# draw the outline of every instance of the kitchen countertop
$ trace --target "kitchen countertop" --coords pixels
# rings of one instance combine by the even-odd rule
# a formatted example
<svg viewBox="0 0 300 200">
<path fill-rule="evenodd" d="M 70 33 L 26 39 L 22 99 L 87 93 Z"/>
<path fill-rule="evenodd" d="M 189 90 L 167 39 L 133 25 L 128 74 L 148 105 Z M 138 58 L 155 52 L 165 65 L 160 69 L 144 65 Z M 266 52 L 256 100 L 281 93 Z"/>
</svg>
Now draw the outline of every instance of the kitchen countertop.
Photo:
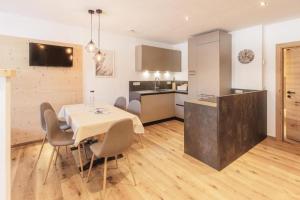
<svg viewBox="0 0 300 200">
<path fill-rule="evenodd" d="M 185 101 L 187 102 L 191 102 L 189 103 L 204 105 L 204 106 L 217 107 L 217 103 L 216 98 L 211 98 L 209 99 L 192 99 Z"/>
<path fill-rule="evenodd" d="M 142 96 L 149 95 L 162 94 L 173 93 L 188 94 L 188 91 L 175 90 L 169 89 L 162 89 L 160 90 L 147 90 L 135 91 L 131 91 L 132 93 L 136 93 L 141 95 Z"/>
</svg>

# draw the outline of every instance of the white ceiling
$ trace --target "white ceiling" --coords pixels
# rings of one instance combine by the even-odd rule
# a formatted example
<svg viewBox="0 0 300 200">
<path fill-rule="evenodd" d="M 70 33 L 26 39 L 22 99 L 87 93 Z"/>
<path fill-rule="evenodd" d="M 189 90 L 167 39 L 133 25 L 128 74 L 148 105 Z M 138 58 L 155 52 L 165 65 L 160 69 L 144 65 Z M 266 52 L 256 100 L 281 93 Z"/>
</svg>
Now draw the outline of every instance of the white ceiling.
<svg viewBox="0 0 300 200">
<path fill-rule="evenodd" d="M 264 8 L 260 7 L 260 0 L 0 0 L 0 11 L 15 13 L 26 16 L 39 18 L 56 21 L 64 24 L 89 27 L 89 16 L 86 10 L 99 8 L 103 9 L 104 13 L 101 24 L 103 30 L 123 34 L 127 34 L 147 39 L 164 42 L 173 43 L 177 43 L 185 40 L 191 35 L 219 28 L 231 31 L 254 25 L 270 23 L 300 17 L 300 0 L 266 0 L 268 6 Z M 185 16 L 189 16 L 189 22 L 185 21 Z M 130 33 L 129 29 L 134 29 L 136 33 Z"/>
</svg>

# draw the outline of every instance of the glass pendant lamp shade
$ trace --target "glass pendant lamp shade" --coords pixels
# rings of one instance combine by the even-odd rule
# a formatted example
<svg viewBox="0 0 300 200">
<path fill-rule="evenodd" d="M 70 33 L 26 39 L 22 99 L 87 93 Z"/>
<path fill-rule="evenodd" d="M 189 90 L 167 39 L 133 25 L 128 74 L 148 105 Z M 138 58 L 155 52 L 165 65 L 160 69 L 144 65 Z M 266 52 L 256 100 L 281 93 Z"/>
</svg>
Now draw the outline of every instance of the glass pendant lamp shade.
<svg viewBox="0 0 300 200">
<path fill-rule="evenodd" d="M 90 24 L 91 22 L 90 26 L 91 30 L 89 31 L 91 31 L 90 35 L 91 33 L 91 38 L 89 43 L 87 44 L 85 48 L 88 53 L 95 53 L 96 51 L 96 46 L 94 42 L 93 41 L 92 33 L 93 31 L 92 27 L 93 25 L 93 20 L 92 22 L 93 18 L 94 10 L 88 10 L 88 14 L 89 13 L 91 17 Z"/>
<path fill-rule="evenodd" d="M 101 63 L 104 58 L 104 54 L 99 50 L 98 50 L 94 57 L 94 61 L 97 63 Z"/>
<path fill-rule="evenodd" d="M 87 52 L 92 53 L 96 52 L 96 47 L 95 43 L 91 40 L 86 46 L 85 48 Z"/>
</svg>

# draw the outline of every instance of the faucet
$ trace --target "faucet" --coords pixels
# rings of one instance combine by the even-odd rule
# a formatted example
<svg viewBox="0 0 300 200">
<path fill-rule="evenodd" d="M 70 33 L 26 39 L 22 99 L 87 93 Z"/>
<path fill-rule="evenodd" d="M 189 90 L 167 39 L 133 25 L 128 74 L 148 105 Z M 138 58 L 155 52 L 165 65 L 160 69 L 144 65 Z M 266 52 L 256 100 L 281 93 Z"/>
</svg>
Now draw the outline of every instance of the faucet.
<svg viewBox="0 0 300 200">
<path fill-rule="evenodd" d="M 157 77 L 155 78 L 154 89 L 155 91 L 159 90 L 160 83 L 160 81 L 159 77 Z M 157 86 L 158 84 L 159 86 Z"/>
</svg>

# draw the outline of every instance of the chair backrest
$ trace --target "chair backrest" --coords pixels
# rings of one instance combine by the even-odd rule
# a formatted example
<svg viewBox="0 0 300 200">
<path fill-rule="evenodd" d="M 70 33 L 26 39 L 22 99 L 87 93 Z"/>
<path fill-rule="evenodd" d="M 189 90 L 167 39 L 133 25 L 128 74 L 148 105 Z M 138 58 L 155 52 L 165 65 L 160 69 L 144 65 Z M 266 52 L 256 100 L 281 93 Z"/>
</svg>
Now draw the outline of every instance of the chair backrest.
<svg viewBox="0 0 300 200">
<path fill-rule="evenodd" d="M 127 101 L 126 103 L 126 98 L 122 96 L 120 97 L 118 97 L 115 102 L 114 106 L 124 110 L 126 110 L 126 105 Z"/>
<path fill-rule="evenodd" d="M 60 128 L 59 127 L 59 122 L 56 114 L 54 110 L 50 109 L 47 109 L 44 113 L 44 117 L 46 126 L 46 130 L 47 138 L 49 143 L 52 144 L 53 138 L 55 138 L 57 134 L 60 134 L 61 132 Z"/>
<path fill-rule="evenodd" d="M 46 124 L 44 116 L 44 112 L 49 109 L 55 112 L 53 108 L 50 103 L 46 102 L 43 102 L 40 106 L 40 115 L 41 125 L 42 129 L 46 132 Z"/>
<path fill-rule="evenodd" d="M 140 117 L 141 113 L 141 105 L 140 101 L 136 100 L 131 100 L 133 101 L 130 101 L 128 106 L 127 111 Z"/>
<path fill-rule="evenodd" d="M 113 124 L 105 135 L 100 152 L 100 155 L 104 157 L 108 157 L 115 156 L 123 152 L 124 152 L 132 145 L 133 141 L 134 134 L 133 123 L 131 119 L 123 119 Z"/>
</svg>

